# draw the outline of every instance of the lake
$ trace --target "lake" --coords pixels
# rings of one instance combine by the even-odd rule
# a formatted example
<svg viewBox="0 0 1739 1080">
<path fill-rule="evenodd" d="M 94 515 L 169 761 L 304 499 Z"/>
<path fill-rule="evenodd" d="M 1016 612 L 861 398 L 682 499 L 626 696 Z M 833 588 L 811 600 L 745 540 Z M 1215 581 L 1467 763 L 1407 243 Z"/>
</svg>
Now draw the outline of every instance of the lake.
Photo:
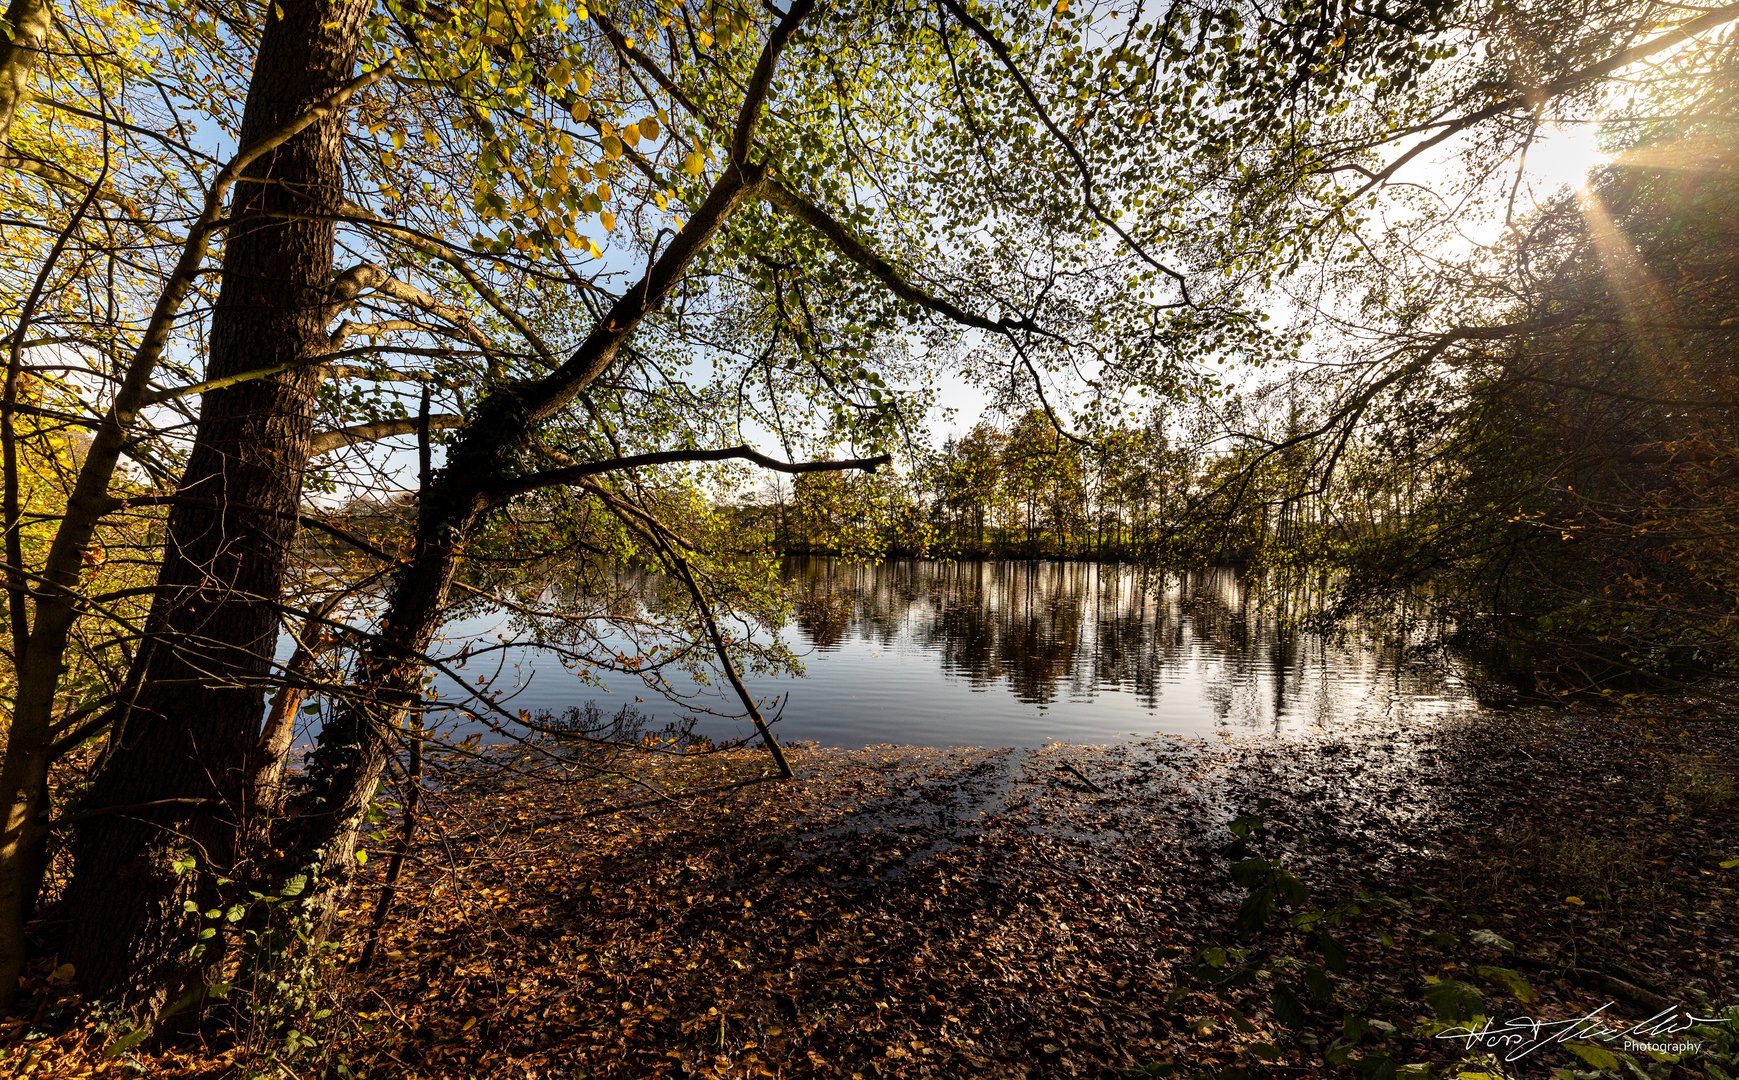
<svg viewBox="0 0 1739 1080">
<path fill-rule="evenodd" d="M 795 617 L 778 632 L 806 668 L 804 677 L 748 677 L 748 686 L 778 718 L 780 737 L 841 747 L 885 743 L 1030 747 L 1054 740 L 1098 743 L 1163 733 L 1196 737 L 1224 730 L 1294 736 L 1365 726 L 1417 722 L 1473 706 L 1473 696 L 1453 663 L 1438 653 L 1422 654 L 1396 633 L 1311 634 L 1290 629 L 1263 613 L 1254 590 L 1229 570 L 1155 580 L 1129 568 L 1070 562 L 947 562 L 903 560 L 861 566 L 813 557 L 789 560 L 782 571 L 794 597 Z M 590 700 L 607 712 L 632 703 L 658 726 L 696 715 L 695 706 L 727 714 L 739 711 L 735 698 L 713 687 L 682 686 L 689 703 L 663 701 L 632 675 L 614 675 L 595 687 L 536 650 L 515 648 L 498 681 L 513 710 L 560 712 Z M 445 649 L 499 640 L 506 616 L 488 615 L 458 621 L 447 630 Z M 700 714 L 694 730 L 717 740 L 751 735 L 748 722 Z"/>
</svg>

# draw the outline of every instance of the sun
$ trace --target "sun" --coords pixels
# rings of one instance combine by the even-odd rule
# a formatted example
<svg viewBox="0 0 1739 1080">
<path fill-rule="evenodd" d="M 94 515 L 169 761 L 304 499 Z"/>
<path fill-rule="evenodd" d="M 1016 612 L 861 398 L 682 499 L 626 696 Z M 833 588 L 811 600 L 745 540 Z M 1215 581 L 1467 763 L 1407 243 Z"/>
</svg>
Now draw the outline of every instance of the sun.
<svg viewBox="0 0 1739 1080">
<path fill-rule="evenodd" d="M 1567 188 L 1575 193 L 1586 189 L 1591 174 L 1612 159 L 1599 146 L 1600 125 L 1595 121 L 1549 123 L 1540 129 L 1527 151 L 1525 173 L 1528 183 L 1538 197 L 1548 198 Z"/>
</svg>

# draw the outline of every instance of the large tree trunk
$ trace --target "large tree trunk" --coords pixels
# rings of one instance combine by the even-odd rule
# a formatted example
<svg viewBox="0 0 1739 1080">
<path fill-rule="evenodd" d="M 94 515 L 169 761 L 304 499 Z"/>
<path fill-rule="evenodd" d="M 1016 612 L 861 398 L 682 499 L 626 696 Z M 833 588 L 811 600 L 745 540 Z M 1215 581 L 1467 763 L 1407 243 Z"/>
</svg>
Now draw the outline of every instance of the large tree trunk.
<svg viewBox="0 0 1739 1080">
<path fill-rule="evenodd" d="M 25 922 L 34 904 L 42 874 L 45 843 L 48 833 L 47 775 L 49 764 L 47 732 L 27 717 L 21 722 L 15 719 L 9 735 L 9 750 L 0 766 L 0 1009 L 10 1004 L 26 959 Z M 52 23 L 52 8 L 47 0 L 10 0 L 5 16 L 11 35 L 0 34 L 0 166 L 13 157 L 9 140 L 11 126 L 18 108 L 27 95 L 31 77 Z M 25 612 L 21 592 L 10 607 L 14 646 L 26 639 Z"/>
<path fill-rule="evenodd" d="M 154 1016 L 199 996 L 222 949 L 192 958 L 202 919 L 182 909 L 190 898 L 203 910 L 217 899 L 213 877 L 238 875 L 250 824 L 250 778 L 255 767 L 266 682 L 281 615 L 277 603 L 295 529 L 320 371 L 308 366 L 206 393 L 193 448 L 175 507 L 148 631 L 129 676 L 130 700 L 114 715 L 108 749 L 87 800 L 75 841 L 76 867 L 68 903 L 71 925 L 66 954 L 87 997 L 123 997 L 139 1015 Z M 255 164 L 234 197 L 219 296 L 212 318 L 208 372 L 212 379 L 294 361 L 323 352 L 333 283 L 334 214 L 341 202 L 342 113 L 316 123 Z M 245 147 L 308 110 L 347 81 L 356 62 L 366 5 L 338 0 L 285 0 L 269 7 L 239 137 Z M 198 861 L 194 873 L 175 868 L 187 856 Z"/>
<path fill-rule="evenodd" d="M 49 0 L 11 0 L 6 11 L 6 21 L 13 29 L 10 38 L 0 33 L 0 161 L 10 156 L 9 141 L 10 129 L 18 107 L 27 97 L 32 75 L 53 21 L 53 9 Z"/>
</svg>

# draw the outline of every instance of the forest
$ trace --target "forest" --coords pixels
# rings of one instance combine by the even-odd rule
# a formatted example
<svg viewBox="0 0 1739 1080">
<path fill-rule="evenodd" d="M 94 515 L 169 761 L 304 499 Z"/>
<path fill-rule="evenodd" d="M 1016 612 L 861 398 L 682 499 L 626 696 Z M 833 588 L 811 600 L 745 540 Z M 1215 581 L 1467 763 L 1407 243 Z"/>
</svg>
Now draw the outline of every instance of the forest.
<svg viewBox="0 0 1739 1080">
<path fill-rule="evenodd" d="M 0 24 L 0 711 L 0 1067 L 18 1076 L 1739 1076 L 1733 675 L 1739 651 L 1739 3 L 1632 0 L 7 0 Z M 1119 738 L 995 735 L 994 716 L 1048 723 L 1066 707 L 1117 718 Z M 943 728 L 981 712 L 975 735 L 855 733 L 843 717 L 888 715 Z M 905 690 L 913 656 L 934 657 L 935 681 Z"/>
</svg>

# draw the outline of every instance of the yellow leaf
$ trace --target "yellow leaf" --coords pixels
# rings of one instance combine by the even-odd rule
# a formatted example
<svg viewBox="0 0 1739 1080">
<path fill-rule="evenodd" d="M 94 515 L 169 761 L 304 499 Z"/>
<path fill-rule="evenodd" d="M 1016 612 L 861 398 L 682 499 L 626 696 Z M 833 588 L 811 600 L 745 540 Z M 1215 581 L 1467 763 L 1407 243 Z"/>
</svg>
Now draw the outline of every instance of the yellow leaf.
<svg viewBox="0 0 1739 1080">
<path fill-rule="evenodd" d="M 639 122 L 638 127 L 641 136 L 652 140 L 658 140 L 660 132 L 660 126 L 656 117 L 647 117 Z"/>
<path fill-rule="evenodd" d="M 640 129 L 638 124 L 629 124 L 621 130 L 620 135 L 621 139 L 631 147 L 635 147 L 640 140 L 641 134 Z"/>
<path fill-rule="evenodd" d="M 598 197 L 601 201 L 607 202 L 611 200 L 613 193 L 608 183 L 604 182 L 600 182 L 596 189 Z"/>
<path fill-rule="evenodd" d="M 600 222 L 607 231 L 613 231 L 616 224 L 615 215 L 611 212 L 606 210 L 600 213 Z"/>
<path fill-rule="evenodd" d="M 589 118 L 591 110 L 589 105 L 586 101 L 576 99 L 569 109 L 571 115 L 575 122 L 584 122 Z"/>
<path fill-rule="evenodd" d="M 712 45 L 714 40 L 713 35 L 709 32 L 702 30 L 696 36 L 699 43 L 703 48 Z"/>
<path fill-rule="evenodd" d="M 1576 906 L 1584 906 L 1585 902 L 1583 899 L 1577 896 L 1565 896 L 1565 903 Z"/>
<path fill-rule="evenodd" d="M 697 177 L 701 175 L 704 170 L 704 159 L 700 151 L 689 152 L 684 159 L 682 168 L 690 175 Z"/>
<path fill-rule="evenodd" d="M 601 141 L 602 148 L 607 156 L 613 159 L 621 157 L 624 151 L 621 140 L 616 135 L 605 135 Z"/>
</svg>

